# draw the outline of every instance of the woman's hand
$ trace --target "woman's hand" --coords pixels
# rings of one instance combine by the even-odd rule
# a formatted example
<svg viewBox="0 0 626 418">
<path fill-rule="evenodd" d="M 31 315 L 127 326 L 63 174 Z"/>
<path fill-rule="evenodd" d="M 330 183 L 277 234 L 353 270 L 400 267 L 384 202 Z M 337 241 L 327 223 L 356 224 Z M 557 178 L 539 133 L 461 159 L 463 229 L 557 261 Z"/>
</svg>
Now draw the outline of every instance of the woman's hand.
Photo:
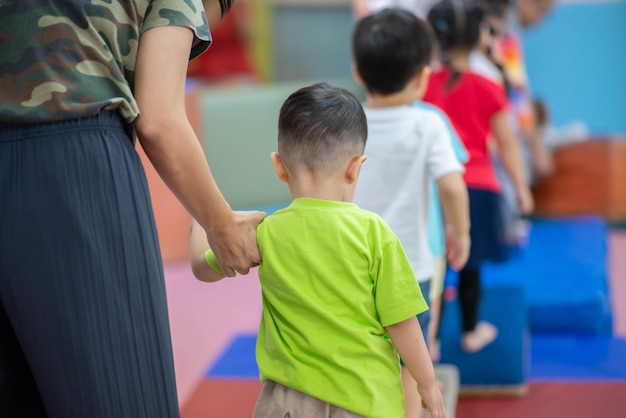
<svg viewBox="0 0 626 418">
<path fill-rule="evenodd" d="M 218 228 L 210 229 L 206 229 L 209 243 L 222 270 L 226 276 L 233 277 L 237 273 L 246 275 L 250 268 L 256 266 L 261 262 L 261 258 L 256 238 L 256 229 L 259 224 L 267 214 L 260 211 L 246 211 L 244 212 L 232 212 L 232 222 L 228 223 L 222 223 Z"/>
</svg>

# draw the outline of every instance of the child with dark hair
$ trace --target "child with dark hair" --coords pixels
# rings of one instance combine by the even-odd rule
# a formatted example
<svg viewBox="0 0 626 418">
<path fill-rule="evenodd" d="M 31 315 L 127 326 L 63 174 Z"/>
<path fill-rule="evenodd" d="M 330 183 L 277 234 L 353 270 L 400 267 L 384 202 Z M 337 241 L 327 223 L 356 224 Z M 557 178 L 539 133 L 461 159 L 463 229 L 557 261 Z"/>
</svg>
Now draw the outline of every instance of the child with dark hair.
<svg viewBox="0 0 626 418">
<path fill-rule="evenodd" d="M 440 48 L 444 67 L 432 75 L 424 99 L 438 106 L 447 113 L 471 157 L 465 166 L 465 178 L 469 191 L 472 246 L 467 264 L 459 273 L 459 296 L 461 305 L 463 333 L 461 339 L 461 347 L 468 352 L 477 352 L 497 338 L 497 330 L 492 324 L 478 320 L 480 301 L 480 267 L 484 261 L 500 261 L 505 259 L 507 250 L 504 225 L 502 221 L 500 188 L 488 149 L 488 139 L 492 137 L 496 140 L 498 155 L 512 182 L 521 214 L 529 214 L 533 208 L 533 199 L 526 180 L 519 147 L 508 124 L 507 115 L 507 100 L 504 87 L 469 70 L 469 55 L 478 42 L 483 15 L 483 10 L 473 2 L 465 0 L 442 0 L 429 11 L 428 20 L 434 29 Z"/>
<path fill-rule="evenodd" d="M 393 7 L 373 14 L 359 21 L 353 35 L 353 49 L 355 76 L 365 86 L 367 93 L 365 105 L 369 135 L 366 151 L 369 160 L 362 169 L 354 200 L 359 206 L 377 213 L 387 222 L 400 239 L 423 294 L 427 297 L 436 272 L 434 258 L 428 242 L 428 226 L 430 190 L 434 183 L 437 188 L 446 224 L 447 257 L 450 265 L 456 269 L 463 268 L 469 251 L 469 220 L 466 187 L 462 179 L 463 166 L 456 158 L 450 134 L 441 115 L 430 109 L 415 105 L 421 98 L 428 82 L 433 41 L 432 32 L 427 23 L 405 10 Z M 418 394 L 409 372 L 403 368 L 403 378 L 408 416 L 414 417 L 420 413 Z M 430 320 L 430 312 L 417 316 L 423 331 L 427 335 Z"/>
<path fill-rule="evenodd" d="M 404 417 L 399 354 L 416 380 L 425 406 L 434 418 L 445 417 L 442 396 L 416 315 L 428 309 L 400 241 L 385 222 L 376 214 L 359 208 L 352 200 L 361 165 L 367 158 L 363 155 L 368 131 L 365 114 L 359 101 L 349 91 L 324 84 L 316 84 L 296 91 L 283 103 L 279 118 L 278 151 L 271 154 L 271 159 L 279 179 L 287 184 L 293 201 L 289 206 L 266 218 L 257 228 L 257 238 L 262 258 L 259 271 L 263 297 L 263 310 L 257 345 L 257 360 L 264 385 L 255 408 L 254 417 L 354 418 L 364 416 L 372 418 Z M 191 244 L 193 273 L 199 280 L 214 281 L 224 277 L 207 245 L 204 232 L 194 223 Z"/>
</svg>

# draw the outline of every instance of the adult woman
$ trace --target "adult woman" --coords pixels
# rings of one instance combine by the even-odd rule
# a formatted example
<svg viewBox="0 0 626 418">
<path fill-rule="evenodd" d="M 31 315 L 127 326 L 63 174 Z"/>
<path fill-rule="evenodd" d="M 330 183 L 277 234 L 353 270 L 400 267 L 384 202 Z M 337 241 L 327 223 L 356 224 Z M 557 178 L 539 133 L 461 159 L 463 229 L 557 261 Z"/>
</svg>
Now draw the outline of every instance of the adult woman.
<svg viewBox="0 0 626 418">
<path fill-rule="evenodd" d="M 178 417 L 178 411 L 162 267 L 145 175 L 133 145 L 137 137 L 158 172 L 187 209 L 204 228 L 226 274 L 244 273 L 259 260 L 254 231 L 263 213 L 233 213 L 212 178 L 205 157 L 184 112 L 184 91 L 187 60 L 208 48 L 210 37 L 201 0 L 122 0 L 105 2 L 93 0 L 18 0 L 0 4 L 0 273 L 0 415 L 22 417 Z M 225 14 L 233 0 L 219 0 Z"/>
</svg>

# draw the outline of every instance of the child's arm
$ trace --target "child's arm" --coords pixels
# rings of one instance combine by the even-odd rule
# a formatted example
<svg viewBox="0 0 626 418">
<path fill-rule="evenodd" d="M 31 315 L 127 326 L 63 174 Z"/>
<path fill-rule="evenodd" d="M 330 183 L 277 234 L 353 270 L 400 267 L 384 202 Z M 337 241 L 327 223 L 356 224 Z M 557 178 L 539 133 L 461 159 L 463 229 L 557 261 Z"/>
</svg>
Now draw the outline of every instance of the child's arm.
<svg viewBox="0 0 626 418">
<path fill-rule="evenodd" d="M 446 224 L 446 239 L 447 259 L 452 268 L 459 270 L 463 268 L 469 256 L 470 244 L 469 228 L 470 228 L 468 195 L 466 185 L 460 172 L 452 172 L 442 176 L 436 180 L 437 188 Z"/>
<path fill-rule="evenodd" d="M 214 282 L 222 279 L 226 276 L 220 271 L 218 271 L 211 267 L 207 262 L 205 256 L 206 251 L 210 248 L 205 231 L 194 218 L 192 222 L 190 244 L 190 255 L 192 271 L 195 277 L 199 280 L 207 282 Z"/>
<path fill-rule="evenodd" d="M 385 327 L 395 347 L 410 373 L 417 383 L 419 393 L 422 399 L 422 405 L 429 410 L 432 418 L 441 418 L 445 417 L 444 407 L 442 394 L 436 378 L 433 365 L 418 321 L 416 317 L 412 317 L 407 320 Z"/>
<path fill-rule="evenodd" d="M 506 110 L 502 110 L 495 113 L 491 118 L 491 127 L 492 133 L 497 142 L 498 153 L 508 174 L 512 181 L 515 188 L 519 207 L 521 213 L 526 215 L 531 213 L 534 207 L 534 201 L 529 189 L 524 170 L 521 153 L 517 142 L 509 126 Z"/>
</svg>

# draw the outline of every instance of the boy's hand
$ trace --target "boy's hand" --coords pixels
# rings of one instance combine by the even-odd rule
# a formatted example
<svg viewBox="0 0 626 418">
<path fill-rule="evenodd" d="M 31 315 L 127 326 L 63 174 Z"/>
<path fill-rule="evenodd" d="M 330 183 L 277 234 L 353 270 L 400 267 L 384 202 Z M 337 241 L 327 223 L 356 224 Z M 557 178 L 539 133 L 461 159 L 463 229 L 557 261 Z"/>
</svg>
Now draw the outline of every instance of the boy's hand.
<svg viewBox="0 0 626 418">
<path fill-rule="evenodd" d="M 458 271 L 462 269 L 465 265 L 469 256 L 470 246 L 471 245 L 469 233 L 463 234 L 458 234 L 452 231 L 450 227 L 446 227 L 445 235 L 446 243 L 446 248 L 448 264 L 455 270 Z"/>
<path fill-rule="evenodd" d="M 233 212 L 233 221 L 229 225 L 225 225 L 218 230 L 207 231 L 207 239 L 224 274 L 229 277 L 234 277 L 236 273 L 243 274 L 248 274 L 250 267 L 256 266 L 261 262 L 261 258 L 256 239 L 256 229 L 258 225 L 267 214 L 259 211 L 246 211 L 244 212 Z"/>
<path fill-rule="evenodd" d="M 418 384 L 418 391 L 421 397 L 422 401 L 422 407 L 428 410 L 430 414 L 431 418 L 445 418 L 445 411 L 442 393 L 438 383 L 435 380 L 435 383 L 429 387 L 420 387 Z"/>
</svg>

